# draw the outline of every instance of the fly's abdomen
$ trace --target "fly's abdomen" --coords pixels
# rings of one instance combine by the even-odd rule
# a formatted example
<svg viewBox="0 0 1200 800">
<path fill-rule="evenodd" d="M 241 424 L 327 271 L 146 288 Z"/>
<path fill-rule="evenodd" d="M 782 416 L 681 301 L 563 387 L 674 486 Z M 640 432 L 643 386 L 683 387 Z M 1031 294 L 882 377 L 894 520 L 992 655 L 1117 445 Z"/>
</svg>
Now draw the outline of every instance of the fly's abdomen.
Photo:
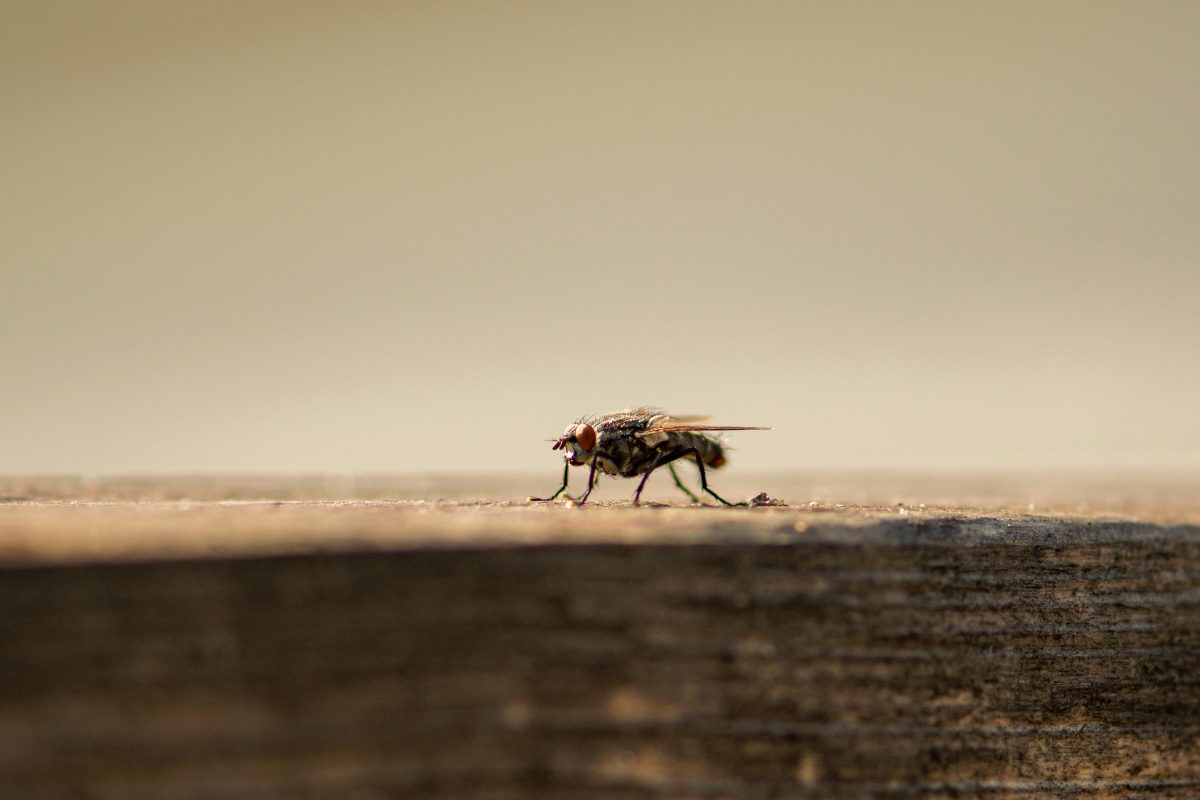
<svg viewBox="0 0 1200 800">
<path fill-rule="evenodd" d="M 690 438 L 690 445 L 695 447 L 704 466 L 711 468 L 718 468 L 726 464 L 725 452 L 723 446 L 713 438 L 696 433 L 681 434 Z"/>
</svg>

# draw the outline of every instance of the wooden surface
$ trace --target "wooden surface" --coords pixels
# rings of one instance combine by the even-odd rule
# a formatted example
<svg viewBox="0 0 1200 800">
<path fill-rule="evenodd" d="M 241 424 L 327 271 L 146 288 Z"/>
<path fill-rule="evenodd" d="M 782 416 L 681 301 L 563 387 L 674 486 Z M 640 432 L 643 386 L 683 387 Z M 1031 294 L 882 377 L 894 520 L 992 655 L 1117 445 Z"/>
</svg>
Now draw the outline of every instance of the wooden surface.
<svg viewBox="0 0 1200 800">
<path fill-rule="evenodd" d="M 618 483 L 604 505 L 585 509 L 469 499 L 470 486 L 440 502 L 403 497 L 422 491 L 406 481 L 337 487 L 326 480 L 95 483 L 8 481 L 0 519 L 0 798 L 145 798 L 1124 797 L 1200 797 L 1200 536 L 1188 492 L 1160 483 L 1060 488 L 1056 499 L 1044 483 L 977 484 L 975 489 L 872 477 L 838 494 L 836 480 L 773 487 L 755 479 L 742 496 L 767 488 L 796 504 L 782 509 L 627 508 Z M 477 494 L 494 497 L 519 488 L 498 479 Z"/>
</svg>

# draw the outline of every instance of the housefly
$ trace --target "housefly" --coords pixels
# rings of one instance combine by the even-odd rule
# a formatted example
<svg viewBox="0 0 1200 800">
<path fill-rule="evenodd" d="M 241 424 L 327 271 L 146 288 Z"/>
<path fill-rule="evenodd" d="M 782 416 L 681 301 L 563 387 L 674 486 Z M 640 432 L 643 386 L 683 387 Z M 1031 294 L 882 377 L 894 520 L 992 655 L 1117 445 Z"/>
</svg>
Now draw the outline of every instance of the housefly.
<svg viewBox="0 0 1200 800">
<path fill-rule="evenodd" d="M 726 463 L 724 447 L 711 433 L 721 431 L 746 430 L 767 430 L 771 428 L 744 426 L 717 426 L 701 424 L 708 417 L 672 416 L 650 407 L 638 407 L 581 419 L 569 425 L 554 443 L 552 449 L 564 451 L 563 485 L 549 498 L 528 498 L 534 502 L 552 501 L 567 490 L 570 467 L 588 465 L 589 469 L 587 488 L 577 503 L 585 503 L 595 485 L 597 472 L 623 477 L 643 476 L 634 494 L 633 504 L 637 505 L 646 482 L 652 472 L 661 466 L 667 466 L 677 486 L 696 503 L 700 499 L 684 486 L 674 468 L 673 462 L 685 458 L 693 460 L 699 468 L 701 488 L 726 506 L 733 506 L 708 486 L 706 470 L 719 468 Z"/>
</svg>

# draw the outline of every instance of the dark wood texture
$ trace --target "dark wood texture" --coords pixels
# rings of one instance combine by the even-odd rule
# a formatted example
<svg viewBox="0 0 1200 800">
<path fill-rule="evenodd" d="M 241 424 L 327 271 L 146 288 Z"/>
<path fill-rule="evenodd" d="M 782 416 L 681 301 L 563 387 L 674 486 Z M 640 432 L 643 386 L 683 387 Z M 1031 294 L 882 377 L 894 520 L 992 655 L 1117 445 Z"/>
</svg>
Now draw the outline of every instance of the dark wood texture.
<svg viewBox="0 0 1200 800">
<path fill-rule="evenodd" d="M 705 535 L 705 543 L 484 545 L 266 557 L 78 564 L 11 564 L 0 571 L 0 793 L 5 798 L 619 798 L 1200 797 L 1200 528 L 1107 521 L 983 520 L 950 516 L 800 524 L 780 514 L 778 536 Z"/>
</svg>

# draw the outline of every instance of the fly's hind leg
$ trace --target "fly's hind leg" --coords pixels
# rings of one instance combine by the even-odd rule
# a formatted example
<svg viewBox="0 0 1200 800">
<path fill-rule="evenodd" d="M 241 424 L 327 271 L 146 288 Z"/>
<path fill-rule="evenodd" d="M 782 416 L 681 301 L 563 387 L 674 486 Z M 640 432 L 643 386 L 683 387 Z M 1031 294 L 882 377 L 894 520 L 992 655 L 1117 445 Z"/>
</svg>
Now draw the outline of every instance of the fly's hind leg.
<svg viewBox="0 0 1200 800">
<path fill-rule="evenodd" d="M 705 468 L 700 454 L 697 450 L 692 450 L 696 455 L 696 460 L 699 470 L 701 485 L 702 489 L 726 506 L 747 506 L 749 503 L 731 503 L 727 501 L 710 488 L 707 483 Z"/>
<path fill-rule="evenodd" d="M 699 503 L 700 502 L 699 498 L 682 483 L 676 471 L 673 463 L 669 463 L 668 467 L 676 486 L 682 491 L 695 503 Z"/>
<path fill-rule="evenodd" d="M 661 466 L 668 465 L 676 484 L 695 501 L 699 503 L 699 499 L 683 486 L 676 473 L 671 462 L 692 454 L 699 460 L 699 453 L 693 448 L 668 454 L 660 454 L 643 476 L 634 494 L 633 505 L 639 505 L 641 494 L 648 479 L 655 469 Z M 703 469 L 701 469 L 701 476 L 702 486 L 704 483 L 704 476 Z"/>
<path fill-rule="evenodd" d="M 660 456 L 646 473 L 639 485 L 634 497 L 634 505 L 638 504 L 641 492 L 650 474 L 658 467 L 693 454 L 699 469 L 701 485 L 702 489 L 726 506 L 746 506 L 748 503 L 730 503 L 709 487 L 707 483 L 706 473 L 701 454 L 694 447 L 664 457 Z"/>
</svg>

